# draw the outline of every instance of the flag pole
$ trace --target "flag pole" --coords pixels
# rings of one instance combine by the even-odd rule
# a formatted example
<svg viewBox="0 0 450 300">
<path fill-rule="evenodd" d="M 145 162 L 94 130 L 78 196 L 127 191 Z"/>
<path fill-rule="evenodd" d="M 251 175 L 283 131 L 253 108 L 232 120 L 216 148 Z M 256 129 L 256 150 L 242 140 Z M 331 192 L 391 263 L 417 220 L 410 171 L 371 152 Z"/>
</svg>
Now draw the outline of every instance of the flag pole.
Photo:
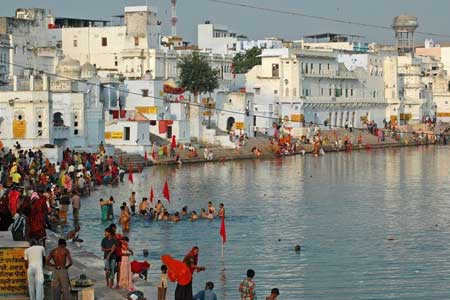
<svg viewBox="0 0 450 300">
<path fill-rule="evenodd" d="M 221 253 L 222 259 L 224 256 L 224 244 L 222 240 L 222 244 Z"/>
</svg>

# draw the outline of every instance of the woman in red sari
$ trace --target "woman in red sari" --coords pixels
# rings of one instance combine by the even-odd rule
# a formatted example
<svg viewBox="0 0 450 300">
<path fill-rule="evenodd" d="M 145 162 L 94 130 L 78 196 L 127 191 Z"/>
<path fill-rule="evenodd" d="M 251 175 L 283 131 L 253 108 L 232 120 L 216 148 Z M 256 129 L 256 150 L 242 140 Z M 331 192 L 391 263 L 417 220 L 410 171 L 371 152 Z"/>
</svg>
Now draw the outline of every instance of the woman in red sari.
<svg viewBox="0 0 450 300">
<path fill-rule="evenodd" d="M 205 270 L 207 268 L 198 265 L 198 260 L 199 248 L 196 246 L 191 249 L 191 251 L 187 253 L 183 260 L 183 262 L 189 269 L 192 274 L 196 271 L 199 272 Z M 175 294 L 175 300 L 193 300 L 192 283 L 192 279 L 188 284 L 183 286 L 178 283 L 176 287 Z"/>
<path fill-rule="evenodd" d="M 27 217 L 27 225 L 29 232 L 29 238 L 34 239 L 38 241 L 42 241 L 42 243 L 45 247 L 46 232 L 45 230 L 46 222 L 46 217 L 48 210 L 46 202 L 46 197 L 42 195 L 38 195 L 37 193 L 33 193 L 31 197 L 31 206 L 29 214 Z"/>
</svg>

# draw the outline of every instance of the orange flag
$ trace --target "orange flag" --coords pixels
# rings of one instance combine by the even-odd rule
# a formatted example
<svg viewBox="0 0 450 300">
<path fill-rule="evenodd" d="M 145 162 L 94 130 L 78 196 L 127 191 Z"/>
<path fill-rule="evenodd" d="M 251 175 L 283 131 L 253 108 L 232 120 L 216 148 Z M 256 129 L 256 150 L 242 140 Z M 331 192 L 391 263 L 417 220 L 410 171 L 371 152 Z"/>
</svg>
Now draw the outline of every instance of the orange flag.
<svg viewBox="0 0 450 300">
<path fill-rule="evenodd" d="M 167 200 L 170 204 L 170 196 L 169 187 L 166 179 L 163 189 L 163 195 Z"/>
<path fill-rule="evenodd" d="M 154 194 L 153 187 L 151 187 L 150 194 L 150 198 L 149 198 L 151 203 L 153 204 L 154 200 Z"/>
<path fill-rule="evenodd" d="M 222 238 L 222 244 L 225 244 L 227 240 L 226 229 L 225 221 L 225 217 L 222 217 L 221 225 L 220 230 L 220 235 Z"/>
<path fill-rule="evenodd" d="M 129 166 L 129 170 L 128 179 L 132 184 L 133 182 L 133 170 L 131 164 Z"/>
</svg>

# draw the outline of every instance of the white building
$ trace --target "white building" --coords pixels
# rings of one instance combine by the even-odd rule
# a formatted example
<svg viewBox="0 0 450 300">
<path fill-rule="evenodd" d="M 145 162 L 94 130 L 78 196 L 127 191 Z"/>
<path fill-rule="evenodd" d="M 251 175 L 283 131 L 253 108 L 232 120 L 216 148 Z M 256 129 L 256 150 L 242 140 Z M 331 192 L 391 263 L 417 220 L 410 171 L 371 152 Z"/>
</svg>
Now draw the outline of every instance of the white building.
<svg viewBox="0 0 450 300">
<path fill-rule="evenodd" d="M 255 47 L 263 49 L 269 49 L 282 48 L 283 40 L 274 37 L 262 39 L 263 40 L 248 40 L 244 35 L 239 35 L 232 31 L 226 26 L 217 24 L 213 24 L 207 21 L 203 24 L 198 24 L 198 46 L 200 50 L 213 53 L 222 54 L 229 54 L 234 55 L 237 53 L 244 52 Z"/>
<path fill-rule="evenodd" d="M 262 64 L 256 66 L 246 74 L 247 90 L 255 92 L 255 101 L 256 126 L 258 130 L 270 133 L 273 122 L 282 123 L 287 127 L 293 129 L 293 133 L 300 133 L 305 123 L 323 124 L 325 121 L 333 126 L 344 126 L 345 122 L 349 122 L 355 127 L 364 127 L 363 123 L 369 120 L 374 120 L 380 124 L 385 117 L 385 110 L 387 103 L 384 97 L 384 83 L 381 57 L 373 54 L 341 54 L 331 51 L 318 51 L 295 48 L 285 48 L 281 49 L 266 49 L 261 53 Z"/>
<path fill-rule="evenodd" d="M 9 61 L 9 54 L 11 46 L 10 45 L 10 40 L 9 35 L 5 34 L 0 34 L 0 84 L 4 84 L 8 82 L 9 70 L 10 66 Z"/>
<path fill-rule="evenodd" d="M 55 19 L 51 10 L 35 8 L 17 9 L 14 17 L 0 17 L 0 34 L 7 34 L 10 40 L 9 61 L 12 65 L 9 69 L 9 80 L 15 75 L 24 76 L 29 75 L 29 71 L 25 68 L 32 68 L 48 72 L 54 73 L 57 62 L 61 56 L 60 43 L 61 38 L 59 32 L 55 31 L 51 29 L 55 23 Z"/>
<path fill-rule="evenodd" d="M 60 150 L 69 147 L 75 149 L 86 150 L 90 151 L 95 150 L 103 139 L 104 133 L 104 118 L 103 105 L 100 99 L 101 89 L 99 82 L 95 77 L 95 69 L 88 65 L 80 66 L 79 62 L 66 56 L 57 66 L 57 77 L 49 79 L 46 74 L 39 77 L 32 75 L 25 80 L 14 77 L 12 90 L 0 92 L 0 128 L 2 142 L 8 147 L 12 147 L 17 140 L 23 147 L 29 148 L 42 147 L 48 144 L 54 145 Z"/>
<path fill-rule="evenodd" d="M 133 7 L 125 7 L 124 18 L 124 24 L 117 26 L 86 26 L 85 22 L 81 21 L 71 27 L 65 27 L 60 29 L 62 34 L 62 48 L 64 53 L 78 60 L 83 64 L 86 62 L 93 64 L 97 69 L 100 75 L 105 76 L 110 73 L 119 73 L 128 78 L 140 78 L 148 71 L 152 72 L 154 78 L 163 66 L 156 64 L 157 53 L 160 45 L 161 33 L 160 35 L 161 24 L 157 16 L 157 9 L 149 6 L 137 6 Z"/>
</svg>

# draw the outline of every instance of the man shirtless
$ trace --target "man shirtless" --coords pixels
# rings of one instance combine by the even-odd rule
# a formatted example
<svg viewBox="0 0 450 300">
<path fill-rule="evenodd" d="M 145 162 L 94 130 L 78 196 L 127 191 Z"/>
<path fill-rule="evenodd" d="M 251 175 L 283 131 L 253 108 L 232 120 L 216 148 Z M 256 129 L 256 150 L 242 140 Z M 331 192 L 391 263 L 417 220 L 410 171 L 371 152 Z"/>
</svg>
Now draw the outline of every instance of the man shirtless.
<svg viewBox="0 0 450 300">
<path fill-rule="evenodd" d="M 56 295 L 56 299 L 60 299 L 61 289 L 63 294 L 63 300 L 70 300 L 70 285 L 69 281 L 68 268 L 72 266 L 72 259 L 69 251 L 66 247 L 66 239 L 59 239 L 58 243 L 58 247 L 52 250 L 49 255 L 46 259 L 46 264 L 51 267 L 55 267 L 55 276 L 54 295 Z"/>
</svg>

